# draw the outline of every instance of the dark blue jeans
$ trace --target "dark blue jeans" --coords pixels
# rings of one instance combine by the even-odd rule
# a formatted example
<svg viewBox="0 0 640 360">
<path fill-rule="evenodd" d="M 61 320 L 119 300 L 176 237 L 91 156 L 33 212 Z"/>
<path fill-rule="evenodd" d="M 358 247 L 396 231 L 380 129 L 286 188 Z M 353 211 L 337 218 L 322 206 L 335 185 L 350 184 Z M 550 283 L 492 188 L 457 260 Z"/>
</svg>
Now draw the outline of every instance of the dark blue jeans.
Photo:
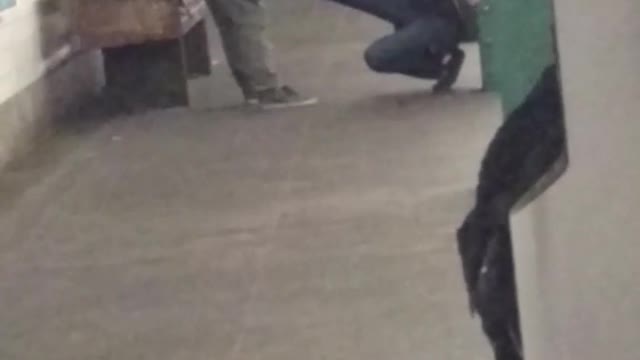
<svg viewBox="0 0 640 360">
<path fill-rule="evenodd" d="M 372 70 L 382 73 L 396 73 L 426 79 L 433 79 L 438 78 L 441 72 L 443 58 L 457 47 L 457 30 L 453 21 L 438 16 L 434 14 L 418 13 L 407 5 L 409 1 L 379 0 L 331 0 L 337 3 L 359 10 L 394 24 L 396 31 L 377 40 L 365 52 L 365 61 Z"/>
</svg>

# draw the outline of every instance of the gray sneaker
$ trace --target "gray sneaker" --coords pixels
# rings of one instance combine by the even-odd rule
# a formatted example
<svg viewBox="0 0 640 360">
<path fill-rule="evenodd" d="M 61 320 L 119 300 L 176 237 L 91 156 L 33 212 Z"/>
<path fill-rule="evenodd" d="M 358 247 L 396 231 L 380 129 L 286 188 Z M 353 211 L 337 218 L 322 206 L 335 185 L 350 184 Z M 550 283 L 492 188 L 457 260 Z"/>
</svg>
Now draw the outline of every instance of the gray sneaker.
<svg viewBox="0 0 640 360">
<path fill-rule="evenodd" d="M 279 109 L 312 105 L 317 103 L 319 99 L 312 97 L 306 97 L 302 96 L 289 86 L 282 86 L 276 88 L 268 89 L 256 92 L 253 96 L 247 98 L 247 103 L 261 108 L 266 110 L 273 109 Z"/>
</svg>

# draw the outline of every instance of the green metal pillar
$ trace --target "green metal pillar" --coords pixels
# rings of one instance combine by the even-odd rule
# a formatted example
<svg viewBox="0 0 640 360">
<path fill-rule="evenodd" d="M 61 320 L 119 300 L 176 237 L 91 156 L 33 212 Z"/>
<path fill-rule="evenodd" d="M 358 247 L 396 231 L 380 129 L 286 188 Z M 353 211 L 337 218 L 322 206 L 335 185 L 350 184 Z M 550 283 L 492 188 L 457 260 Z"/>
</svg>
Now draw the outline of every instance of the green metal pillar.
<svg viewBox="0 0 640 360">
<path fill-rule="evenodd" d="M 480 48 L 482 60 L 483 84 L 485 90 L 497 92 L 501 96 L 504 110 L 508 113 L 520 104 L 528 93 L 544 68 L 555 60 L 552 29 L 553 21 L 552 0 L 483 0 L 478 6 L 478 20 L 480 35 Z"/>
</svg>

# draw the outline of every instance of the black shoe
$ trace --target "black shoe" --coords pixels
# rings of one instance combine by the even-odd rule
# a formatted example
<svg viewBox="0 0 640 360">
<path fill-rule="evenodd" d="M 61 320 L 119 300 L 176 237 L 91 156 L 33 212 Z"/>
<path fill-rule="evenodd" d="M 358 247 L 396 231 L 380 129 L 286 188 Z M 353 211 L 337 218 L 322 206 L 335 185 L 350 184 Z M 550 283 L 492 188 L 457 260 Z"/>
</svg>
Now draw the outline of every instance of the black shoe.
<svg viewBox="0 0 640 360">
<path fill-rule="evenodd" d="M 443 70 L 441 75 L 437 82 L 433 88 L 433 91 L 437 93 L 446 91 L 450 90 L 452 86 L 457 80 L 463 65 L 465 59 L 465 55 L 464 51 L 458 48 L 453 51 L 450 55 L 448 60 L 443 64 Z"/>
<path fill-rule="evenodd" d="M 306 97 L 302 96 L 289 86 L 283 86 L 259 91 L 247 98 L 247 103 L 250 105 L 254 105 L 266 110 L 271 109 L 278 109 L 311 105 L 316 104 L 319 99 L 312 97 Z"/>
</svg>

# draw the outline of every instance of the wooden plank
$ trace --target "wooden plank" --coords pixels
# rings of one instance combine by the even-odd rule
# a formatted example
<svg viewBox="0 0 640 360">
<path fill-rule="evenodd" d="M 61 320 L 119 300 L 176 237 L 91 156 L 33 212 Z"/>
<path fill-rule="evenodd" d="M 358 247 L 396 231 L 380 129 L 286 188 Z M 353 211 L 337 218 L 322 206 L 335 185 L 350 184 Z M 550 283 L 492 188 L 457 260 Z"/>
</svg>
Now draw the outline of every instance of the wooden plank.
<svg viewBox="0 0 640 360">
<path fill-rule="evenodd" d="M 83 43 L 91 47 L 114 47 L 177 38 L 181 36 L 202 19 L 206 6 L 204 0 L 103 0 L 99 1 L 91 0 L 76 0 L 74 16 L 74 30 Z"/>
</svg>

